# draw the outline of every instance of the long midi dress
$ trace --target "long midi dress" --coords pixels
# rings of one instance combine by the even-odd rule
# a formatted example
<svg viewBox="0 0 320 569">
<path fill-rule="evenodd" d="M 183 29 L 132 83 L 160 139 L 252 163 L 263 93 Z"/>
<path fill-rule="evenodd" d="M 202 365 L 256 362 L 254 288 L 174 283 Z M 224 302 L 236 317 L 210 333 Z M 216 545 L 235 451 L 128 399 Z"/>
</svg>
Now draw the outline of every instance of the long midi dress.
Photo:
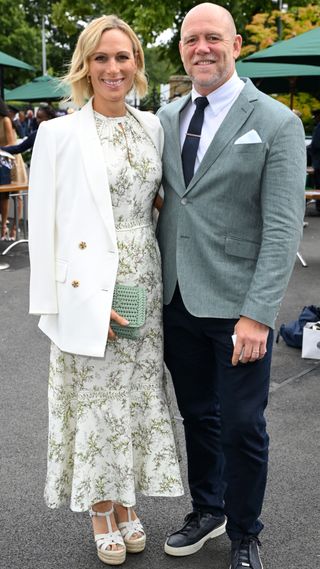
<svg viewBox="0 0 320 569">
<path fill-rule="evenodd" d="M 140 124 L 129 112 L 122 118 L 109 118 L 95 112 L 96 127 L 104 152 L 111 194 L 119 255 L 117 283 L 145 286 L 147 295 L 146 321 L 137 340 L 119 338 L 115 341 L 108 341 L 104 358 L 87 357 L 65 353 L 52 344 L 50 357 L 48 465 L 44 499 L 49 507 L 56 508 L 70 501 L 70 508 L 75 511 L 85 511 L 94 503 L 104 500 L 114 500 L 128 506 L 136 504 L 136 492 L 154 496 L 177 496 L 183 493 L 174 435 L 174 428 L 168 403 L 163 356 L 161 263 L 152 220 L 152 205 L 161 180 L 161 162 L 157 150 Z"/>
</svg>

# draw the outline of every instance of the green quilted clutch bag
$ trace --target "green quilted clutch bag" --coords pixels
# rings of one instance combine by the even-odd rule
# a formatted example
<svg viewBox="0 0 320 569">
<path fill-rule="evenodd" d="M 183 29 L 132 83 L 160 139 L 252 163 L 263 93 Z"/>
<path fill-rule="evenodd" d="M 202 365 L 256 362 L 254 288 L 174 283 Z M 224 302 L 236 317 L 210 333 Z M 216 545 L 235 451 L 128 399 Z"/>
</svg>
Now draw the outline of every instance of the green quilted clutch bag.
<svg viewBox="0 0 320 569">
<path fill-rule="evenodd" d="M 145 323 L 146 309 L 146 291 L 144 287 L 139 286 L 116 284 L 114 291 L 112 307 L 117 313 L 128 320 L 129 324 L 126 326 L 121 326 L 111 321 L 111 328 L 120 338 L 135 339 L 139 337 L 140 327 Z"/>
</svg>

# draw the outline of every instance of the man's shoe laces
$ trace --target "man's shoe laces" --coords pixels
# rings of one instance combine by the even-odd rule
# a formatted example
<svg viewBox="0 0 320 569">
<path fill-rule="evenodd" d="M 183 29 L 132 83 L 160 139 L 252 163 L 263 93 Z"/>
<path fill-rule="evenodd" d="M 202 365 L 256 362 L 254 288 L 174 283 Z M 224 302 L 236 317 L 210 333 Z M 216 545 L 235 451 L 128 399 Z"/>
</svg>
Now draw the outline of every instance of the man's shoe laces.
<svg viewBox="0 0 320 569">
<path fill-rule="evenodd" d="M 198 511 L 194 511 L 188 514 L 187 514 L 184 520 L 185 524 L 181 531 L 179 533 L 183 534 L 187 533 L 183 530 L 186 530 L 188 526 L 196 526 L 198 529 L 200 526 L 201 513 Z"/>
<path fill-rule="evenodd" d="M 258 546 L 262 546 L 258 538 L 252 536 L 248 538 L 244 538 L 241 542 L 239 549 L 239 558 L 238 565 L 245 567 L 251 568 L 252 566 L 250 560 L 250 542 L 254 541 L 257 542 Z"/>
</svg>

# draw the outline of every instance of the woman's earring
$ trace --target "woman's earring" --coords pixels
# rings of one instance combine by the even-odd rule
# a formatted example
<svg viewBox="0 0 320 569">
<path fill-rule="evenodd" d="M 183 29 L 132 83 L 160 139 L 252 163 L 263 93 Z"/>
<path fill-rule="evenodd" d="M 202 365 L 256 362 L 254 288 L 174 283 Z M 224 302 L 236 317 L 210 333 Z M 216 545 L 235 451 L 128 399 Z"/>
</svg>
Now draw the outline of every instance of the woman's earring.
<svg viewBox="0 0 320 569">
<path fill-rule="evenodd" d="M 89 86 L 91 83 L 91 77 L 89 76 L 87 76 L 87 82 Z"/>
</svg>

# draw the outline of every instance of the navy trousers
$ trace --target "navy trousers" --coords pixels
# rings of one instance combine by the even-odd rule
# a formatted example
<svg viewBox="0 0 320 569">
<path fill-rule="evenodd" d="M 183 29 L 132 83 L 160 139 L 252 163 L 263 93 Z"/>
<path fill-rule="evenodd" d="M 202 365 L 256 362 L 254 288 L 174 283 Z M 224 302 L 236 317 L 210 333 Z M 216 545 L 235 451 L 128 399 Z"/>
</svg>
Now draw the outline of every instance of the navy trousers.
<svg viewBox="0 0 320 569">
<path fill-rule="evenodd" d="M 231 337 L 237 320 L 194 317 L 185 309 L 178 286 L 171 303 L 164 307 L 164 338 L 165 362 L 171 373 L 179 408 L 184 424 L 188 462 L 188 477 L 193 509 L 220 515 L 227 514 L 227 532 L 231 540 L 240 539 L 246 535 L 258 535 L 263 526 L 259 518 L 261 512 L 267 478 L 268 438 L 264 413 L 268 398 L 273 333 L 270 329 L 267 346 L 267 353 L 262 360 L 232 367 L 231 360 L 233 346 Z"/>
</svg>

